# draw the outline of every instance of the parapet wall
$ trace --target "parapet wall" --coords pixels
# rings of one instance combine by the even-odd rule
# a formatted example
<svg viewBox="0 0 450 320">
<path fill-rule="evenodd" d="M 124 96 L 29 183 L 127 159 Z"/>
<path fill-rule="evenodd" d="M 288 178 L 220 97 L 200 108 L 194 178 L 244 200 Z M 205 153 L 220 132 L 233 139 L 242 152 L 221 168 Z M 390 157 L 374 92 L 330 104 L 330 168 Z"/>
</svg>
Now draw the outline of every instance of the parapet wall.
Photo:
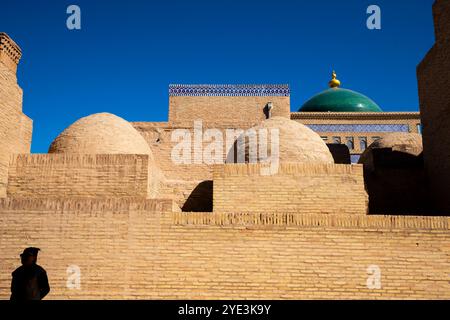
<svg viewBox="0 0 450 320">
<path fill-rule="evenodd" d="M 284 213 L 170 213 L 170 202 L 162 200 L 78 200 L 2 199 L 0 203 L 0 245 L 2 252 L 0 263 L 0 299 L 9 299 L 10 274 L 20 264 L 19 253 L 27 246 L 40 246 L 39 262 L 47 271 L 51 287 L 48 299 L 312 299 L 450 299 L 450 285 L 448 281 L 450 266 L 450 219 L 445 217 L 417 217 L 342 215 L 320 215 Z M 370 288 L 366 285 L 371 276 L 367 268 L 376 265 L 380 270 L 381 288 Z M 80 272 L 79 288 L 73 280 L 76 269 Z"/>
<path fill-rule="evenodd" d="M 99 155 L 77 154 L 40 154 L 24 155 L 12 155 L 10 163 L 7 190 L 8 197 L 48 197 L 52 198 L 59 197 L 137 197 L 148 198 L 157 196 L 159 187 L 157 182 L 158 176 L 150 164 L 148 155 Z"/>
<path fill-rule="evenodd" d="M 213 181 L 214 185 L 213 199 L 214 211 L 233 212 L 237 211 L 250 212 L 292 212 L 310 214 L 367 214 L 368 197 L 364 188 L 363 171 L 362 165 L 291 163 L 281 163 L 276 173 L 272 175 L 262 175 L 263 169 L 268 166 L 257 164 L 236 164 L 218 165 L 214 167 Z"/>
</svg>

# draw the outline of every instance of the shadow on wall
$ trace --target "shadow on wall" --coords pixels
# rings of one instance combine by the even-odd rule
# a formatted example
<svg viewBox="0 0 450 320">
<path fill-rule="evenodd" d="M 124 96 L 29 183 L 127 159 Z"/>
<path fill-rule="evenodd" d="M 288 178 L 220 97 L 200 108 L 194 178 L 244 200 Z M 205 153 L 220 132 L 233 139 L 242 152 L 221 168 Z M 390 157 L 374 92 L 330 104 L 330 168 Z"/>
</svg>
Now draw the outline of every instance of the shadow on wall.
<svg viewBox="0 0 450 320">
<path fill-rule="evenodd" d="M 333 157 L 335 165 L 336 164 L 351 164 L 351 159 L 349 149 L 345 144 L 338 144 L 335 143 L 331 144 L 326 144 L 329 149 L 329 150 Z"/>
<path fill-rule="evenodd" d="M 431 207 L 429 197 L 423 159 L 423 152 L 417 155 L 409 154 L 404 152 L 394 151 L 390 148 L 381 148 L 377 149 L 373 149 L 369 155 L 363 159 L 365 184 L 369 197 L 369 214 L 419 215 L 439 215 Z"/>
<path fill-rule="evenodd" d="M 200 183 L 192 192 L 189 196 L 182 208 L 182 212 L 212 212 L 213 206 L 213 180 L 207 180 Z"/>
</svg>

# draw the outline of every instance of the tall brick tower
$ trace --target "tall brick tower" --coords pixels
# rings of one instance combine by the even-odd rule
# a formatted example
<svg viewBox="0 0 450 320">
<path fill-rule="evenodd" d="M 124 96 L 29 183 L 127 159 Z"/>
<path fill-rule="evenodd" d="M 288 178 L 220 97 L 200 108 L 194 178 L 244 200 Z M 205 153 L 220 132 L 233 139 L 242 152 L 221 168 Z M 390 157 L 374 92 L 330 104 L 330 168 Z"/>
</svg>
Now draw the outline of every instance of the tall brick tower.
<svg viewBox="0 0 450 320">
<path fill-rule="evenodd" d="M 433 6 L 436 42 L 421 63 L 417 66 L 417 72 L 419 89 L 420 107 L 423 129 L 424 158 L 432 196 L 436 209 L 441 213 L 450 214 L 450 89 L 450 0 L 437 0 Z"/>
<path fill-rule="evenodd" d="M 8 164 L 10 155 L 16 153 L 30 153 L 31 138 L 32 132 L 32 120 L 22 113 L 22 90 L 17 83 L 17 78 L 16 73 L 18 64 L 22 54 L 18 45 L 5 33 L 0 33 L 0 198 L 6 196 L 6 189 Z"/>
</svg>

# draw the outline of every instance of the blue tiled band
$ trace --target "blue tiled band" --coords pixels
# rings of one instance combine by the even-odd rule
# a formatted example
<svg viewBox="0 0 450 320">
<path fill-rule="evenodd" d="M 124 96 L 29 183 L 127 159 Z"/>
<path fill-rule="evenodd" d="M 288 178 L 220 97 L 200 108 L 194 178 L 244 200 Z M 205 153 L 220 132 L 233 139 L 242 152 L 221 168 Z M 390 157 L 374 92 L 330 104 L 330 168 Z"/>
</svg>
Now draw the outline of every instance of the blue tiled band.
<svg viewBox="0 0 450 320">
<path fill-rule="evenodd" d="M 290 89 L 288 85 L 169 85 L 169 96 L 286 96 L 290 96 Z"/>
</svg>

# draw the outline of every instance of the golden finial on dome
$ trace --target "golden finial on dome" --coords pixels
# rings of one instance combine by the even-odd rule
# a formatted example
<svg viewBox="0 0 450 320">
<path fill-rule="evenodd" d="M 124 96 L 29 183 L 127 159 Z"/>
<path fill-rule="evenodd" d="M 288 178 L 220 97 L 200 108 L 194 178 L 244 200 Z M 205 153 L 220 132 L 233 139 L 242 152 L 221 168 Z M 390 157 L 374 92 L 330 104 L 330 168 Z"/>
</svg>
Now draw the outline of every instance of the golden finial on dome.
<svg viewBox="0 0 450 320">
<path fill-rule="evenodd" d="M 332 79 L 329 83 L 329 87 L 332 88 L 336 88 L 340 86 L 341 82 L 336 78 L 337 76 L 335 71 L 333 69 L 332 75 Z"/>
</svg>

